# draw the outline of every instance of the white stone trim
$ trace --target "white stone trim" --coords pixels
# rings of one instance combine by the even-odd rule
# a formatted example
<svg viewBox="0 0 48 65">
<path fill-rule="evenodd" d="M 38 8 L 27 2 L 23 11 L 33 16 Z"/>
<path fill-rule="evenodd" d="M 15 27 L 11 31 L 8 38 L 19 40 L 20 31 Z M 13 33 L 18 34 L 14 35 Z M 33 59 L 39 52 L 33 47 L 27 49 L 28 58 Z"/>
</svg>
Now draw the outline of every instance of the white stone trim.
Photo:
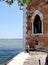
<svg viewBox="0 0 48 65">
<path fill-rule="evenodd" d="M 48 0 L 45 0 L 46 4 L 48 1 Z"/>
<path fill-rule="evenodd" d="M 27 24 L 26 25 L 27 19 L 26 20 L 27 14 L 26 16 L 27 8 L 26 10 L 27 5 L 25 4 L 23 8 L 23 46 L 25 51 L 26 45 L 26 40 L 27 42 L 26 38 L 27 34 L 26 36 L 26 30 L 27 32 L 26 28 Z"/>
<path fill-rule="evenodd" d="M 43 14 L 38 10 L 37 10 L 33 13 L 31 21 L 32 23 L 32 35 L 43 35 Z M 38 34 L 40 33 L 37 34 L 34 34 L 33 31 L 33 23 L 36 15 L 39 15 L 42 22 L 42 33 Z"/>
<path fill-rule="evenodd" d="M 39 15 L 41 20 L 43 20 L 43 14 L 38 10 L 37 10 L 33 13 L 32 18 L 32 20 L 34 20 L 35 16 L 38 14 Z M 32 21 L 32 22 L 33 22 L 33 21 Z"/>
</svg>

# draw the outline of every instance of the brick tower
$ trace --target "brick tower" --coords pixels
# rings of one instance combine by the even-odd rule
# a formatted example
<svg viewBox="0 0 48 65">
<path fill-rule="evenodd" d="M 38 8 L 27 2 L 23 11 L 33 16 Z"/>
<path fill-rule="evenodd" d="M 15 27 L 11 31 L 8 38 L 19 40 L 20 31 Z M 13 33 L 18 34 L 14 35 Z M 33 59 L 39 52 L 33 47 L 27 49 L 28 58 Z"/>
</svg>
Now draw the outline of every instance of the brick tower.
<svg viewBox="0 0 48 65">
<path fill-rule="evenodd" d="M 39 49 L 48 49 L 48 0 L 31 0 L 32 1 L 28 4 L 26 4 L 24 5 L 23 16 L 23 27 L 24 29 L 23 34 L 24 36 L 23 35 L 24 39 L 24 44 L 25 48 L 26 48 L 28 44 L 30 48 Z"/>
</svg>

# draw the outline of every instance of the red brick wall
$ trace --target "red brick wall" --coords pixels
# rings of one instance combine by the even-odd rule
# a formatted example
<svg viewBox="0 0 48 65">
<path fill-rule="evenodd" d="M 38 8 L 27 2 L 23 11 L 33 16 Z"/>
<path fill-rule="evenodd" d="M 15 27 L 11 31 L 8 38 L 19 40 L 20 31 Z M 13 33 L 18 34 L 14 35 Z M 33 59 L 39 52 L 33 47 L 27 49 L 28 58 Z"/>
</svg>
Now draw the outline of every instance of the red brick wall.
<svg viewBox="0 0 48 65">
<path fill-rule="evenodd" d="M 27 36 L 26 38 L 27 40 L 28 45 L 29 44 L 31 48 L 33 47 L 34 49 L 35 45 L 35 43 L 34 45 L 36 38 L 39 42 L 43 42 L 43 44 L 44 42 L 43 47 L 46 48 L 48 47 L 48 3 L 45 2 L 45 0 L 41 0 L 41 3 L 40 0 L 34 0 L 28 5 L 27 6 L 26 10 L 27 8 L 27 12 L 28 10 L 31 14 L 31 16 L 27 16 L 26 19 L 27 17 L 27 23 L 26 21 L 27 27 L 26 26 L 27 32 L 26 31 Z M 32 36 L 32 24 L 31 19 L 35 10 L 39 10 L 43 15 L 43 35 L 41 36 L 35 37 L 37 36 Z M 34 10 L 33 11 L 33 9 L 34 9 Z"/>
</svg>

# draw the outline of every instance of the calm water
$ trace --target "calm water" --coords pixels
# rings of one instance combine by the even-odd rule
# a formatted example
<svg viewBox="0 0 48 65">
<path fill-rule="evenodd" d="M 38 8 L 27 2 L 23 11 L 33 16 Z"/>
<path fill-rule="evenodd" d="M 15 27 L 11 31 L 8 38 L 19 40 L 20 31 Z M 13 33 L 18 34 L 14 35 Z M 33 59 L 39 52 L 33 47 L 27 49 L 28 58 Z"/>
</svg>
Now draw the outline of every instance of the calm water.
<svg viewBox="0 0 48 65">
<path fill-rule="evenodd" d="M 11 59 L 18 54 L 23 50 L 23 40 L 21 39 L 0 39 L 0 65 L 4 65 L 4 63 Z"/>
</svg>

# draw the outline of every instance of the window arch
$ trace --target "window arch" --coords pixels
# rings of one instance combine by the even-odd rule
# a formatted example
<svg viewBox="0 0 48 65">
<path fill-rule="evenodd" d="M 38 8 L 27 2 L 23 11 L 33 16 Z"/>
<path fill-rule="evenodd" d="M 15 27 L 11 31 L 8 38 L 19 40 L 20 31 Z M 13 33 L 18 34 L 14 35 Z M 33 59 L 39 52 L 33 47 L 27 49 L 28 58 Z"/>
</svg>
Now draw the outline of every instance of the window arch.
<svg viewBox="0 0 48 65">
<path fill-rule="evenodd" d="M 42 25 L 39 15 L 36 15 L 33 23 L 33 29 L 34 27 L 33 32 L 34 34 L 41 33 L 42 33 Z"/>
<path fill-rule="evenodd" d="M 43 14 L 38 10 L 37 10 L 33 13 L 32 17 L 31 21 L 32 19 L 32 35 L 42 35 L 43 33 Z"/>
</svg>

